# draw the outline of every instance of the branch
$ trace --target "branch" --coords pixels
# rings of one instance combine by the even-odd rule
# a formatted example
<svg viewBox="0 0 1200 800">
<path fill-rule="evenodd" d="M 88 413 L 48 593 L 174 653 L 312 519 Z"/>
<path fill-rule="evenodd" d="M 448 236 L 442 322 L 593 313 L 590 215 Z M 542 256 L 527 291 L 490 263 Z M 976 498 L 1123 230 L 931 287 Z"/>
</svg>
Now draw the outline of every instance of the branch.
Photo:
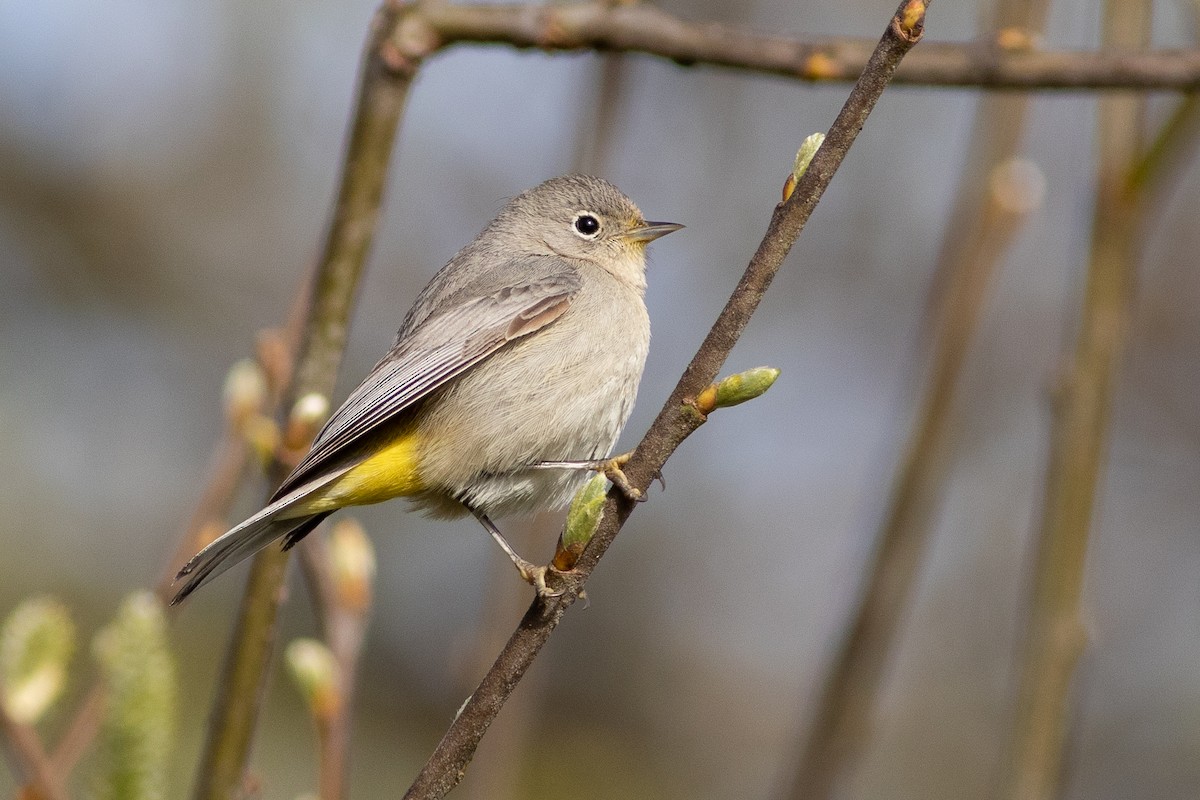
<svg viewBox="0 0 1200 800">
<path fill-rule="evenodd" d="M 224 428 L 211 456 L 208 475 L 195 508 L 178 539 L 175 551 L 167 562 L 155 586 L 155 595 L 166 605 L 173 593 L 172 582 L 179 568 L 190 556 L 226 529 L 225 521 L 250 463 L 251 450 L 247 426 L 249 417 L 271 413 L 278 398 L 259 398 L 262 402 L 226 396 Z M 70 775 L 99 732 L 104 708 L 105 683 L 97 676 L 80 702 L 53 751 L 52 760 L 57 774 L 65 778 Z M 299 330 L 299 317 L 295 312 L 285 332 L 271 328 L 259 332 L 257 344 L 257 363 L 266 379 L 266 388 L 273 396 L 288 381 L 291 373 L 290 353 Z M 167 604 L 167 613 L 173 617 L 175 609 Z"/>
<path fill-rule="evenodd" d="M 311 543 L 301 549 L 301 559 L 324 641 L 336 664 L 331 695 L 336 701 L 316 710 L 314 716 L 319 730 L 318 795 L 322 800 L 340 800 L 349 796 L 348 778 L 353 712 L 356 696 L 358 667 L 372 603 L 375 557 L 369 539 L 357 520 L 348 516 L 336 523 L 329 542 L 324 536 L 311 534 L 305 539 Z"/>
<path fill-rule="evenodd" d="M 790 198 L 776 207 L 765 236 L 730 299 L 624 470 L 632 483 L 643 491 L 679 444 L 706 420 L 691 400 L 711 384 L 749 320 L 900 61 L 922 35 L 926 2 L 908 0 L 899 8 L 825 140 Z M 574 603 L 594 568 L 614 540 L 635 506 L 616 489 L 609 493 L 600 525 L 572 572 L 551 574 L 562 581 L 560 596 L 535 599 L 497 659 L 462 709 L 404 797 L 408 798 L 441 798 L 457 784 L 483 735 L 568 608 Z"/>
<path fill-rule="evenodd" d="M 1003 198 L 995 185 L 1000 169 L 1017 151 L 1025 126 L 1030 95 L 986 95 L 980 100 L 970 138 L 971 152 L 952 207 L 935 272 L 945 286 L 935 286 L 930 310 L 932 341 L 916 413 L 890 487 L 889 498 L 858 603 L 848 621 L 820 691 L 805 744 L 795 768 L 788 797 L 806 800 L 832 797 L 871 740 L 873 715 L 902 620 L 921 572 L 922 560 L 943 492 L 948 462 L 946 442 L 958 380 L 988 295 L 991 278 L 1030 207 L 1008 191 Z M 1048 0 L 1030 0 L 1017 9 L 1011 0 L 998 0 L 992 24 L 997 29 L 1017 27 L 1035 32 L 1043 26 Z"/>
<path fill-rule="evenodd" d="M 393 41 L 400 15 L 397 5 L 385 3 L 376 14 L 366 48 L 361 85 L 338 197 L 319 266 L 314 277 L 295 374 L 282 406 L 286 415 L 298 400 L 312 394 L 328 396 L 332 391 L 346 338 L 350 311 L 376 223 L 396 129 L 418 61 L 408 55 L 401 42 Z M 266 679 L 287 560 L 286 551 L 269 547 L 255 558 L 228 655 L 193 796 L 198 800 L 227 800 L 237 795 L 244 772 Z M 282 466 L 276 466 L 274 478 L 282 479 Z"/>
<path fill-rule="evenodd" d="M 13 719 L 4 704 L 0 701 L 0 745 L 4 748 L 18 783 L 24 785 L 31 792 L 30 796 L 39 800 L 65 800 L 68 796 L 61 779 L 35 730 L 30 726 Z"/>
<path fill-rule="evenodd" d="M 504 44 L 553 52 L 591 50 L 643 53 L 670 59 L 684 66 L 703 64 L 763 73 L 811 82 L 848 82 L 856 79 L 872 51 L 873 41 L 843 37 L 789 37 L 759 33 L 738 25 L 687 22 L 649 5 L 586 2 L 578 3 L 500 5 L 429 3 L 418 6 L 415 13 L 438 49 L 466 43 Z M 1150 89 L 1184 91 L 1200 90 L 1200 50 L 1166 50 L 1040 51 L 1023 31 L 1009 29 L 1002 37 L 964 43 L 927 43 L 903 64 L 893 80 L 898 84 L 1036 90 Z"/>
<path fill-rule="evenodd" d="M 1042 800 L 1059 797 L 1063 756 L 1067 740 L 1072 676 L 1087 639 L 1080 618 L 1081 593 L 1098 484 L 1103 469 L 1114 380 L 1124 346 L 1133 301 L 1139 240 L 1146 208 L 1145 183 L 1137 181 L 1144 100 L 1139 97 L 1104 98 L 1100 103 L 1098 131 L 1098 185 L 1086 286 L 1075 353 L 1056 402 L 1041 519 L 1020 666 L 1020 683 L 1002 797 Z M 1105 16 L 1105 41 L 1114 45 L 1136 44 L 1149 37 L 1151 3 L 1108 0 Z"/>
</svg>

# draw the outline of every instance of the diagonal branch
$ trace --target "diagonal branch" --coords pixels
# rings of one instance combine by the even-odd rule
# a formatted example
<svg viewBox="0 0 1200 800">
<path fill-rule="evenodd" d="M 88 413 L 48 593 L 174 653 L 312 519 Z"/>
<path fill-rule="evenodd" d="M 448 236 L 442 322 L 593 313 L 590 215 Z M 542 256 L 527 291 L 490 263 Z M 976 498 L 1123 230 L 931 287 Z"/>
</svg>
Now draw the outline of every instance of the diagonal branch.
<svg viewBox="0 0 1200 800">
<path fill-rule="evenodd" d="M 62 780 L 34 727 L 18 721 L 10 715 L 4 703 L 0 701 L 0 747 L 7 755 L 17 782 L 26 786 L 18 794 L 22 797 L 29 796 L 44 800 L 65 800 L 68 796 Z"/>
<path fill-rule="evenodd" d="M 921 38 L 927 1 L 906 0 L 897 12 L 821 147 L 790 199 L 777 205 L 766 233 L 739 284 L 625 469 L 632 484 L 643 491 L 680 443 L 706 420 L 690 399 L 711 384 L 749 320 L 903 56 Z M 413 800 L 443 797 L 459 782 L 481 738 L 570 605 L 574 603 L 595 566 L 612 543 L 635 506 L 619 492 L 610 491 L 600 525 L 572 572 L 554 575 L 563 580 L 560 596 L 536 599 L 475 692 L 464 705 L 405 797 Z"/>
<path fill-rule="evenodd" d="M 930 344 L 925 375 L 912 425 L 891 481 L 889 497 L 857 603 L 837 645 L 816 700 L 804 746 L 795 765 L 786 798 L 809 800 L 832 797 L 856 765 L 873 734 L 873 716 L 903 620 L 921 573 L 927 541 L 932 534 L 951 459 L 947 439 L 959 377 L 987 298 L 993 274 L 1001 262 L 1028 208 L 998 195 L 993 180 L 999 166 L 1014 155 L 1023 134 L 1030 94 L 984 96 L 977 107 L 965 172 L 956 194 L 935 272 L 941 281 L 930 304 Z M 991 23 L 996 29 L 1040 30 L 1048 10 L 1049 0 L 997 0 Z"/>
<path fill-rule="evenodd" d="M 770 74 L 803 81 L 848 82 L 856 79 L 875 46 L 872 40 L 844 37 L 790 37 L 757 32 L 740 25 L 686 21 L 646 4 L 618 4 L 598 2 L 538 4 L 480 4 L 428 3 L 416 6 L 416 15 L 441 48 L 463 43 L 500 44 L 551 51 L 591 50 L 644 53 L 670 59 L 684 66 L 703 64 Z M 1200 89 L 1200 50 L 1159 50 L 1042 51 L 1035 48 L 1033 37 L 1009 29 L 1006 36 L 963 43 L 927 43 L 898 69 L 893 82 L 899 84 L 1017 89 L 1151 89 L 1189 91 Z"/>
</svg>

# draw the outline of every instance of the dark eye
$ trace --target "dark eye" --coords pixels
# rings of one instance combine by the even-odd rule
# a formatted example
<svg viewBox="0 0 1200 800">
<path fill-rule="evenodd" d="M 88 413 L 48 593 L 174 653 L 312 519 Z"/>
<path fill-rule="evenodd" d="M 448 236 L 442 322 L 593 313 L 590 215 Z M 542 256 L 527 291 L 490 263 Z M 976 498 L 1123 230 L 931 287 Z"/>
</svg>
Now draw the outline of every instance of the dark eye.
<svg viewBox="0 0 1200 800">
<path fill-rule="evenodd" d="M 578 234 L 586 238 L 593 238 L 599 232 L 600 226 L 599 220 L 593 215 L 587 212 L 583 212 L 576 216 L 573 225 Z"/>
</svg>

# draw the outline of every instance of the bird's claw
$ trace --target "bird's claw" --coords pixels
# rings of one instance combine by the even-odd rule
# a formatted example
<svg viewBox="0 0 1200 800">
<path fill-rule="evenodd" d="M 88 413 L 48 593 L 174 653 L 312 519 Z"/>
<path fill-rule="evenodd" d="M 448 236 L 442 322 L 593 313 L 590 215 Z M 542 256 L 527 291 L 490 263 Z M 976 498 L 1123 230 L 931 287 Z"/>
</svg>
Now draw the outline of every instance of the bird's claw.
<svg viewBox="0 0 1200 800">
<path fill-rule="evenodd" d="M 640 503 L 648 499 L 643 491 L 632 485 L 625 474 L 622 468 L 631 458 L 633 454 L 632 451 L 611 458 L 601 462 L 597 467 L 597 471 L 599 471 L 631 501 Z"/>
<path fill-rule="evenodd" d="M 563 596 L 565 588 L 551 588 L 548 584 L 546 578 L 552 568 L 545 565 L 536 565 L 523 559 L 519 562 L 513 561 L 521 577 L 534 588 L 538 598 L 549 599 Z"/>
</svg>

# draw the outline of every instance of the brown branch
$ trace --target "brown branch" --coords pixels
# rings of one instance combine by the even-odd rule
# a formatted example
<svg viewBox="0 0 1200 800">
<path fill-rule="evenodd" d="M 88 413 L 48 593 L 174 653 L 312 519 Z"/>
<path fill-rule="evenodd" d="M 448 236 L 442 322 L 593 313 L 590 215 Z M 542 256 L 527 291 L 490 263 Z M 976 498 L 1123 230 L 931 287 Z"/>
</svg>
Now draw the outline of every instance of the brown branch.
<svg viewBox="0 0 1200 800">
<path fill-rule="evenodd" d="M 613 5 L 604 1 L 576 3 L 495 5 L 428 3 L 417 14 L 439 48 L 464 43 L 500 44 L 551 51 L 590 50 L 643 53 L 670 59 L 680 64 L 719 66 L 815 82 L 851 82 L 859 75 L 875 43 L 871 40 L 840 37 L 789 37 L 756 32 L 737 25 L 685 21 L 649 5 Z M 1161 50 L 1042 51 L 1035 48 L 1030 37 L 1012 36 L 964 43 L 929 42 L 905 61 L 893 79 L 898 84 L 1036 90 L 1059 89 L 1124 89 L 1194 91 L 1200 88 L 1200 50 Z"/>
<path fill-rule="evenodd" d="M 301 559 L 321 630 L 321 635 L 333 656 L 337 667 L 336 706 L 328 716 L 317 716 L 320 745 L 318 756 L 318 796 L 323 800 L 340 800 L 349 796 L 348 783 L 352 720 L 356 696 L 358 667 L 372 603 L 371 575 L 364 574 L 340 584 L 333 568 L 333 550 L 322 531 L 306 536 L 306 546 L 301 549 Z M 356 520 L 345 519 L 337 524 L 354 526 L 365 547 L 369 546 Z M 373 573 L 373 565 L 366 572 Z"/>
<path fill-rule="evenodd" d="M 969 139 L 972 148 L 948 221 L 936 270 L 945 286 L 936 286 L 930 312 L 932 339 L 925 381 L 912 426 L 891 485 L 889 499 L 862 592 L 823 683 L 787 797 L 806 800 L 831 797 L 856 764 L 871 739 L 873 715 L 897 635 L 921 571 L 922 560 L 944 486 L 949 461 L 945 442 L 957 383 L 987 297 L 991 279 L 1028 209 L 999 196 L 994 181 L 997 167 L 1014 155 L 1024 131 L 1029 95 L 988 95 L 981 99 Z M 1048 1 L 1031 0 L 1019 7 L 1011 0 L 1000 0 L 992 24 L 997 29 L 1016 27 L 1036 31 L 1043 27 Z"/>
<path fill-rule="evenodd" d="M 249 462 L 249 449 L 244 437 L 231 423 L 226 428 L 215 449 L 209 476 L 196 507 L 178 542 L 175 553 L 167 562 L 167 567 L 155 586 L 155 594 L 166 605 L 172 593 L 171 583 L 175 573 L 189 555 L 205 544 L 206 530 L 224 530 L 220 522 L 226 517 Z M 88 689 L 53 751 L 52 761 L 56 774 L 65 777 L 70 775 L 99 732 L 104 708 L 105 688 L 102 680 L 96 679 Z M 169 614 L 174 611 L 168 606 Z"/>
<path fill-rule="evenodd" d="M 1099 180 L 1093 221 L 1091 253 L 1076 349 L 1056 402 L 1043 504 L 1021 662 L 1017 707 L 1001 796 L 1026 800 L 1049 800 L 1060 795 L 1063 756 L 1067 740 L 1072 678 L 1077 660 L 1087 644 L 1080 616 L 1081 593 L 1098 484 L 1103 472 L 1112 395 L 1132 309 L 1140 234 L 1146 209 L 1145 183 L 1137 181 L 1144 100 L 1139 97 L 1104 98 L 1100 104 L 1098 130 Z M 1132 3 L 1111 1 L 1106 4 L 1105 41 L 1113 45 L 1136 46 L 1150 36 L 1150 0 Z"/>
<path fill-rule="evenodd" d="M 777 205 L 764 238 L 734 292 L 625 469 L 633 485 L 643 490 L 681 442 L 704 422 L 704 417 L 689 400 L 712 383 L 823 193 L 902 57 L 920 39 L 927 2 L 908 0 L 898 10 L 827 137 L 789 201 Z M 562 580 L 560 596 L 535 600 L 487 674 L 458 715 L 407 793 L 405 798 L 442 798 L 459 782 L 483 735 L 578 593 L 634 508 L 619 491 L 610 491 L 599 528 L 572 571 L 551 576 Z"/>
<path fill-rule="evenodd" d="M 319 266 L 314 277 L 294 378 L 282 407 L 286 415 L 298 399 L 312 393 L 328 396 L 333 388 L 346 337 L 351 306 L 375 228 L 395 132 L 419 58 L 407 40 L 397 4 L 385 3 L 376 14 L 366 48 L 359 96 L 343 170 L 341 186 Z M 225 666 L 194 791 L 195 800 L 226 800 L 236 796 L 243 778 L 266 679 L 288 554 L 270 547 L 255 558 Z M 275 479 L 282 479 L 282 466 L 275 469 Z"/>
<path fill-rule="evenodd" d="M 65 779 L 71 774 L 98 734 L 102 723 L 106 700 L 106 689 L 103 681 L 96 677 L 77 707 L 70 723 L 55 746 L 52 756 L 52 760 L 56 773 Z"/>
<path fill-rule="evenodd" d="M 179 537 L 173 555 L 168 559 L 155 587 L 155 594 L 165 605 L 173 594 L 172 582 L 178 569 L 190 556 L 225 529 L 227 517 L 250 463 L 251 449 L 237 413 L 227 406 L 224 428 L 211 456 L 207 478 L 195 507 Z M 52 759 L 56 772 L 65 779 L 72 772 L 99 732 L 104 706 L 105 687 L 102 680 L 96 679 L 85 693 L 53 751 Z M 273 395 L 291 378 L 290 353 L 299 330 L 299 315 L 294 313 L 286 331 L 267 329 L 258 334 L 257 359 Z M 266 408 L 254 409 L 260 413 L 270 413 L 279 399 L 275 395 Z M 167 605 L 167 612 L 173 616 L 174 608 Z"/>
<path fill-rule="evenodd" d="M 64 800 L 68 797 L 63 781 L 46 751 L 40 738 L 33 727 L 13 719 L 2 701 L 0 701 L 0 747 L 6 753 L 17 782 L 27 788 L 37 800 Z"/>
<path fill-rule="evenodd" d="M 505 715 L 489 731 L 488 756 L 473 763 L 471 781 L 459 787 L 457 793 L 471 800 L 511 800 L 528 795 L 518 787 L 531 739 L 537 736 L 538 711 L 544 705 L 547 674 L 536 672 L 525 680 L 520 694 L 510 698 L 505 707 Z M 495 566 L 475 631 L 469 633 L 470 652 L 463 660 L 460 675 L 462 686 L 468 687 L 490 667 L 495 655 L 504 645 L 508 637 L 505 627 L 524 610 L 525 598 L 513 591 L 513 571 L 507 560 L 495 559 Z M 548 512 L 536 515 L 526 526 L 507 535 L 517 552 L 526 552 L 537 542 L 553 540 L 560 522 L 559 516 Z"/>
</svg>

